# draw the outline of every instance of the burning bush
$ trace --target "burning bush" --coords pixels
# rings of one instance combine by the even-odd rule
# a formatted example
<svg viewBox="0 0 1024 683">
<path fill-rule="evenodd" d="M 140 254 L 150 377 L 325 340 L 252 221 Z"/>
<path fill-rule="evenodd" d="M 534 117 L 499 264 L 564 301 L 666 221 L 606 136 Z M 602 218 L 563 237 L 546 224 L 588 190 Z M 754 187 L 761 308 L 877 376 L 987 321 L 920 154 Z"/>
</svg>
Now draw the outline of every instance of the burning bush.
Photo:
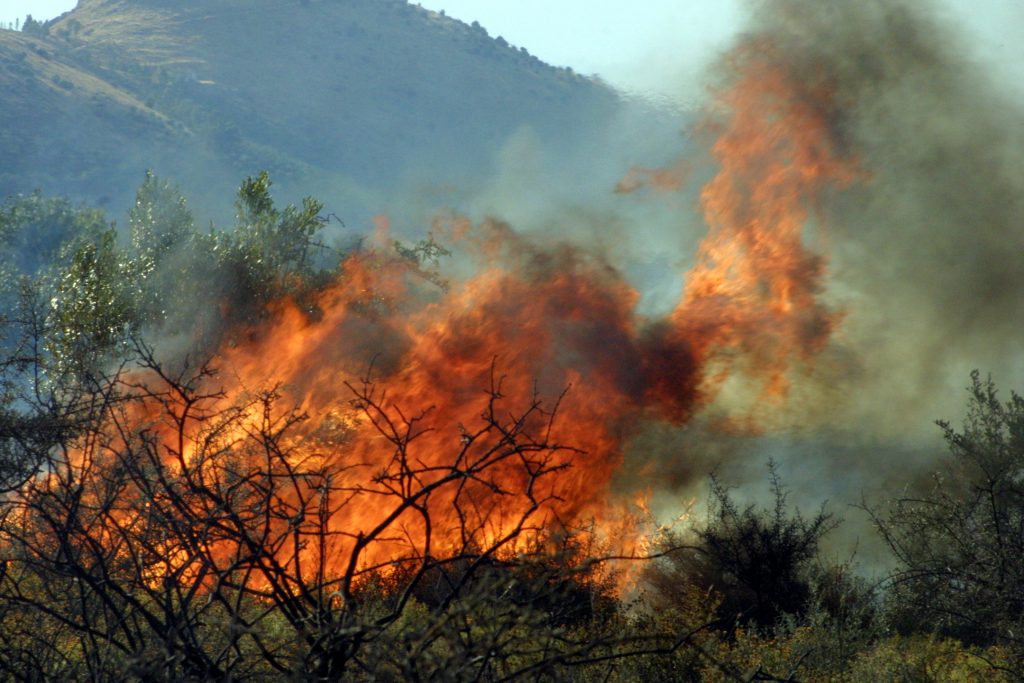
<svg viewBox="0 0 1024 683">
<path fill-rule="evenodd" d="M 458 665 L 479 671 L 513 672 L 587 658 L 597 647 L 645 648 L 648 640 L 606 632 L 575 638 L 567 625 L 592 620 L 594 613 L 564 613 L 585 585 L 577 579 L 594 570 L 550 556 L 541 512 L 550 500 L 547 481 L 565 468 L 557 455 L 566 448 L 544 440 L 552 425 L 537 402 L 521 413 L 507 412 L 496 387 L 469 440 L 453 443 L 446 465 L 426 464 L 411 457 L 416 422 L 385 409 L 372 385 L 353 388 L 353 400 L 393 451 L 386 468 L 358 481 L 349 475 L 361 462 L 301 450 L 295 429 L 305 418 L 282 407 L 275 392 L 262 392 L 239 404 L 207 388 L 216 375 L 206 366 L 172 375 L 140 344 L 141 369 L 114 377 L 102 393 L 96 426 L 51 455 L 44 474 L 6 500 L 2 534 L 4 561 L 0 587 L 10 614 L 31 614 L 35 625 L 29 633 L 12 626 L 5 666 L 15 671 L 19 661 L 45 661 L 52 675 L 83 676 L 92 668 L 166 680 L 244 678 L 279 672 L 331 680 L 345 673 L 380 671 L 369 655 L 416 637 L 407 661 L 389 657 L 394 666 L 423 671 L 437 654 L 459 644 Z M 497 520 L 480 515 L 483 491 L 519 502 Z M 457 513 L 456 522 L 435 516 L 434 498 L 442 498 Z M 492 476 L 504 473 L 499 492 Z M 414 613 L 422 623 L 409 632 Z"/>
</svg>

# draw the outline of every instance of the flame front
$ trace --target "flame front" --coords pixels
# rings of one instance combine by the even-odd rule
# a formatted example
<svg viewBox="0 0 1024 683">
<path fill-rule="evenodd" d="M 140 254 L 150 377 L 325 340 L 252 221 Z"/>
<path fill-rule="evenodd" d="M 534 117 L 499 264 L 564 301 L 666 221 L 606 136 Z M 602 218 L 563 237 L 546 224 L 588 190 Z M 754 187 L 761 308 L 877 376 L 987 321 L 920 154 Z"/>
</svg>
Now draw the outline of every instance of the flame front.
<svg viewBox="0 0 1024 683">
<path fill-rule="evenodd" d="M 305 519 L 329 511 L 319 542 L 278 529 L 280 562 L 318 564 L 339 575 L 356 554 L 361 566 L 380 566 L 406 556 L 440 555 L 493 545 L 512 529 L 545 531 L 594 520 L 597 527 L 621 533 L 630 503 L 610 495 L 610 482 L 622 462 L 624 447 L 639 425 L 651 420 L 682 424 L 711 399 L 727 374 L 741 372 L 761 382 L 768 393 L 784 393 L 791 364 L 808 361 L 827 343 L 838 317 L 818 300 L 826 262 L 804 246 L 803 234 L 822 193 L 854 181 L 857 166 L 838 152 L 830 122 L 834 106 L 828 90 L 803 88 L 773 62 L 770 45 L 751 43 L 733 55 L 736 78 L 717 98 L 718 107 L 705 127 L 719 133 L 711 151 L 720 168 L 700 195 L 708 230 L 675 310 L 661 320 L 646 319 L 637 314 L 638 293 L 618 271 L 577 246 L 542 246 L 493 221 L 476 226 L 457 218 L 442 226 L 467 276 L 440 287 L 410 260 L 381 249 L 362 252 L 345 261 L 334 284 L 319 294 L 314 318 L 289 301 L 276 302 L 262 328 L 235 334 L 219 355 L 217 386 L 225 389 L 224 406 L 271 384 L 309 418 L 290 426 L 281 461 L 295 485 L 277 501 L 279 522 L 301 528 Z M 236 447 L 244 435 L 219 434 L 219 452 L 237 459 L 265 457 L 258 449 Z M 182 460 L 205 458 L 196 444 L 207 444 L 208 423 L 184 421 L 194 432 Z M 626 553 L 644 546 L 641 538 L 618 538 Z M 504 548 L 513 551 L 532 536 L 521 533 Z M 250 419 L 273 425 L 274 416 L 255 414 Z M 407 505 L 412 489 L 428 492 Z M 652 482 L 637 482 L 637 490 L 649 490 Z"/>
</svg>

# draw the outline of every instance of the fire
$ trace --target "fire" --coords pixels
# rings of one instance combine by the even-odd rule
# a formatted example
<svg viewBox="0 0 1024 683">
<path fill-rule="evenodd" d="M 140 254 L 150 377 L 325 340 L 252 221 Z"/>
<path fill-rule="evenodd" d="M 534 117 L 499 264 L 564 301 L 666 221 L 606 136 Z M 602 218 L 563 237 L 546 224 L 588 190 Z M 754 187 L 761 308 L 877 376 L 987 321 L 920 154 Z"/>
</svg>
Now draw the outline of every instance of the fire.
<svg viewBox="0 0 1024 683">
<path fill-rule="evenodd" d="M 382 561 L 401 547 L 450 551 L 468 523 L 464 506 L 471 500 L 471 527 L 488 538 L 500 537 L 504 523 L 535 513 L 541 526 L 590 519 L 613 526 L 629 504 L 609 501 L 609 484 L 623 457 L 623 448 L 639 422 L 652 419 L 684 424 L 731 371 L 760 377 L 768 394 L 783 394 L 792 362 L 809 359 L 825 345 L 839 318 L 818 300 L 826 261 L 804 245 L 804 233 L 822 193 L 855 180 L 857 166 L 838 152 L 830 125 L 831 96 L 827 89 L 803 87 L 778 68 L 767 44 L 752 44 L 732 56 L 738 75 L 733 85 L 719 94 L 717 115 L 706 126 L 719 134 L 711 151 L 721 170 L 703 188 L 701 199 L 708 228 L 676 309 L 665 320 L 645 320 L 635 313 L 639 294 L 616 270 L 575 246 L 542 247 L 494 222 L 474 227 L 458 220 L 446 231 L 474 267 L 472 276 L 453 282 L 449 291 L 426 291 L 409 265 L 374 254 L 356 256 L 344 265 L 336 285 L 319 300 L 324 317 L 315 322 L 283 302 L 272 327 L 223 354 L 224 366 L 237 369 L 242 385 L 251 386 L 278 377 L 316 426 L 345 415 L 348 435 L 324 456 L 352 463 L 350 488 L 372 495 L 355 481 L 394 467 L 395 443 L 381 436 L 381 421 L 407 421 L 416 410 L 415 437 L 402 457 L 414 460 L 425 473 L 420 486 L 447 476 L 453 463 L 465 462 L 494 447 L 493 435 L 481 436 L 479 418 L 498 393 L 508 414 L 531 414 L 534 429 L 549 429 L 552 444 L 573 446 L 553 452 L 544 465 L 560 471 L 546 482 L 528 482 L 528 469 L 515 459 L 494 463 L 483 480 L 430 498 L 430 530 L 409 514 L 405 537 L 372 559 Z M 346 407 L 351 386 L 372 364 L 375 383 L 387 389 L 375 416 Z M 336 517 L 337 529 L 372 529 L 390 510 L 355 505 Z M 530 496 L 509 495 L 536 484 Z"/>
<path fill-rule="evenodd" d="M 494 545 L 509 534 L 508 552 L 554 528 L 594 520 L 598 529 L 619 529 L 631 502 L 612 498 L 609 485 L 639 424 L 653 419 L 681 425 L 712 398 L 726 376 L 739 371 L 761 380 L 768 394 L 783 394 L 792 363 L 810 360 L 827 342 L 839 318 L 819 301 L 826 261 L 804 245 L 804 234 L 822 194 L 856 179 L 856 164 L 839 152 L 831 127 L 833 104 L 828 89 L 803 87 L 775 64 L 768 45 L 752 44 L 732 55 L 737 77 L 718 97 L 715 115 L 705 127 L 719 135 L 711 150 L 720 170 L 704 187 L 701 199 L 708 230 L 675 310 L 662 320 L 645 319 L 636 312 L 639 294 L 617 270 L 577 246 L 542 246 L 493 221 L 474 226 L 458 218 L 441 227 L 461 263 L 444 288 L 413 261 L 383 248 L 358 253 L 343 264 L 335 283 L 318 294 L 315 317 L 291 301 L 276 302 L 261 328 L 236 332 L 218 356 L 222 374 L 207 383 L 225 392 L 211 406 L 232 406 L 274 383 L 284 405 L 294 405 L 308 418 L 292 423 L 279 447 L 281 472 L 262 475 L 292 482 L 275 500 L 275 550 L 282 564 L 318 563 L 337 576 L 357 557 L 360 566 L 382 566 L 407 556 L 441 556 Z M 211 424 L 200 419 L 179 421 L 187 435 L 178 468 L 208 469 L 210 481 L 253 476 L 265 456 L 244 426 L 262 421 L 273 433 L 278 418 L 256 411 L 216 435 L 217 453 L 232 459 L 231 472 L 209 455 Z M 655 183 L 674 186 L 686 164 L 666 176 L 648 173 Z M 644 549 L 644 538 L 618 538 L 624 553 Z M 172 575 L 188 555 L 180 549 L 167 560 Z M 321 517 L 320 537 L 302 531 L 318 513 Z M 170 437 L 175 424 L 158 429 Z"/>
<path fill-rule="evenodd" d="M 623 445 L 638 419 L 654 411 L 678 420 L 689 410 L 696 374 L 685 349 L 662 349 L 633 313 L 639 296 L 618 273 L 576 249 L 564 246 L 552 252 L 531 246 L 499 224 L 481 225 L 472 239 L 487 249 L 463 255 L 485 263 L 477 273 L 429 302 L 415 296 L 416 278 L 413 269 L 397 260 L 378 260 L 370 269 L 364 254 L 346 263 L 336 286 L 320 297 L 323 318 L 314 323 L 292 307 L 284 304 L 272 329 L 258 331 L 256 340 L 225 350 L 221 364 L 237 371 L 241 386 L 254 386 L 268 375 L 283 377 L 284 388 L 308 414 L 311 436 L 343 417 L 347 433 L 332 447 L 332 456 L 354 465 L 342 475 L 346 487 L 370 498 L 386 495 L 368 480 L 395 467 L 396 443 L 382 434 L 381 425 L 415 422 L 405 456 L 424 472 L 416 482 L 421 487 L 449 475 L 453 464 L 463 467 L 502 451 L 504 434 L 483 418 L 497 398 L 503 415 L 526 416 L 522 426 L 530 444 L 543 431 L 548 448 L 533 465 L 558 474 L 535 482 L 521 459 L 495 457 L 480 480 L 439 492 L 430 500 L 434 551 L 447 552 L 468 524 L 488 539 L 498 537 L 542 500 L 536 515 L 545 525 L 607 515 L 604 488 L 621 462 Z M 352 506 L 337 517 L 338 529 L 371 529 L 390 513 L 390 507 Z M 352 389 L 368 371 L 386 394 L 374 408 L 352 400 Z M 419 307 L 369 303 L 415 297 Z M 666 379 L 678 380 L 681 394 L 669 398 Z M 405 522 L 419 534 L 421 524 L 412 514 Z M 458 517 L 456 491 L 468 511 Z M 386 556 L 386 543 L 376 549 Z"/>
<path fill-rule="evenodd" d="M 831 189 L 847 186 L 859 176 L 856 162 L 840 154 L 833 130 L 834 103 L 828 87 L 801 85 L 780 68 L 771 44 L 757 39 L 736 50 L 729 62 L 738 75 L 735 84 L 719 96 L 718 105 L 724 116 L 706 124 L 718 135 L 711 152 L 721 167 L 719 173 L 702 189 L 701 200 L 709 233 L 699 247 L 697 263 L 687 275 L 684 294 L 672 316 L 673 328 L 691 343 L 702 360 L 732 352 L 765 379 L 768 393 L 784 393 L 787 386 L 786 373 L 794 357 L 807 359 L 824 347 L 839 318 L 819 301 L 826 261 L 804 245 L 804 232 L 821 196 Z M 710 377 L 711 384 L 722 381 L 723 373 Z"/>
</svg>

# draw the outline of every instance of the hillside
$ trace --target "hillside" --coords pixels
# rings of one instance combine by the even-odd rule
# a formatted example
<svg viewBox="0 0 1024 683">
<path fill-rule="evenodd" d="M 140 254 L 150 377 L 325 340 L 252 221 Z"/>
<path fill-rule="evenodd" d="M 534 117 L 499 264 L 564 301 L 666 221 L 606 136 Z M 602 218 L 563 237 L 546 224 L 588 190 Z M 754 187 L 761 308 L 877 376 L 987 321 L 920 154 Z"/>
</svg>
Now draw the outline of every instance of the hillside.
<svg viewBox="0 0 1024 683">
<path fill-rule="evenodd" d="M 143 142 L 151 147 L 167 146 L 179 136 L 170 119 L 146 105 L 132 92 L 116 85 L 77 63 L 63 44 L 4 30 L 0 35 L 0 84 L 5 94 L 0 107 L 0 146 L 4 151 L 0 174 L 0 193 L 5 195 L 38 187 L 102 200 L 100 180 L 105 177 L 119 178 L 136 172 L 124 152 Z"/>
<path fill-rule="evenodd" d="M 472 175 L 496 153 L 518 129 L 529 128 L 547 148 L 572 150 L 591 125 L 602 126 L 621 106 L 617 95 L 602 85 L 544 63 L 485 31 L 400 0 L 80 0 L 78 8 L 47 24 L 39 36 L 0 30 L 0 84 L 8 94 L 0 104 L 0 141 L 5 152 L 0 170 L 0 196 L 40 188 L 99 203 L 124 204 L 148 167 L 181 183 L 187 194 L 224 197 L 243 175 L 267 168 L 282 187 L 323 192 L 351 186 L 386 188 L 414 176 L 427 175 L 439 186 Z"/>
</svg>

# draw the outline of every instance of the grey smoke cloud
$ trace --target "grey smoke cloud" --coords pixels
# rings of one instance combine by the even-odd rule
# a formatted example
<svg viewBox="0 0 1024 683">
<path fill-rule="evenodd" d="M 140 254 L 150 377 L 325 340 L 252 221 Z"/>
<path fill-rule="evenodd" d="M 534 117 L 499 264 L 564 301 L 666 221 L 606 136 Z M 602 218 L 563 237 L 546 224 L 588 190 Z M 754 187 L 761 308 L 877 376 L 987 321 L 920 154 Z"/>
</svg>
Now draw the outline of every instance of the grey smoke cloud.
<svg viewBox="0 0 1024 683">
<path fill-rule="evenodd" d="M 849 311 L 837 343 L 848 355 L 833 371 L 828 384 L 843 386 L 850 426 L 867 421 L 876 432 L 899 434 L 926 424 L 931 419 L 958 415 L 970 368 L 990 369 L 1004 386 L 1019 383 L 1022 368 L 1016 340 L 1024 327 L 1024 297 L 1019 284 L 1024 271 L 1024 111 L 1000 81 L 977 67 L 966 39 L 929 3 L 873 0 L 855 3 L 820 3 L 784 0 L 764 5 L 755 15 L 755 27 L 781 48 L 785 60 L 798 78 L 825 82 L 835 89 L 837 137 L 858 157 L 869 178 L 854 189 L 837 195 L 825 210 L 832 225 L 833 296 Z"/>
<path fill-rule="evenodd" d="M 872 541 L 857 512 L 845 508 L 865 496 L 875 502 L 922 484 L 946 454 L 935 419 L 959 420 L 964 411 L 971 368 L 991 373 L 1005 393 L 1024 386 L 1024 356 L 1019 352 L 1024 313 L 1024 109 L 1006 70 L 977 59 L 977 34 L 961 30 L 943 5 L 921 1 L 883 0 L 826 3 L 815 0 L 776 0 L 755 5 L 740 41 L 766 40 L 792 78 L 831 89 L 836 105 L 832 122 L 838 146 L 857 159 L 866 179 L 826 198 L 820 210 L 827 236 L 817 239 L 831 264 L 825 297 L 845 315 L 828 349 L 815 361 L 810 375 L 795 374 L 791 394 L 763 435 L 721 434 L 699 422 L 675 434 L 660 433 L 635 443 L 625 472 L 669 484 L 658 506 L 668 517 L 679 500 L 700 493 L 700 475 L 717 465 L 724 480 L 740 484 L 740 495 L 755 500 L 766 494 L 764 463 L 770 455 L 781 462 L 781 473 L 806 512 L 824 498 L 852 521 L 840 533 L 837 548 L 856 540 L 872 561 Z M 734 404 L 727 392 L 708 413 L 728 413 Z M 639 464 L 654 453 L 659 464 L 646 470 Z M 729 78 L 724 67 L 711 80 Z"/>
</svg>

